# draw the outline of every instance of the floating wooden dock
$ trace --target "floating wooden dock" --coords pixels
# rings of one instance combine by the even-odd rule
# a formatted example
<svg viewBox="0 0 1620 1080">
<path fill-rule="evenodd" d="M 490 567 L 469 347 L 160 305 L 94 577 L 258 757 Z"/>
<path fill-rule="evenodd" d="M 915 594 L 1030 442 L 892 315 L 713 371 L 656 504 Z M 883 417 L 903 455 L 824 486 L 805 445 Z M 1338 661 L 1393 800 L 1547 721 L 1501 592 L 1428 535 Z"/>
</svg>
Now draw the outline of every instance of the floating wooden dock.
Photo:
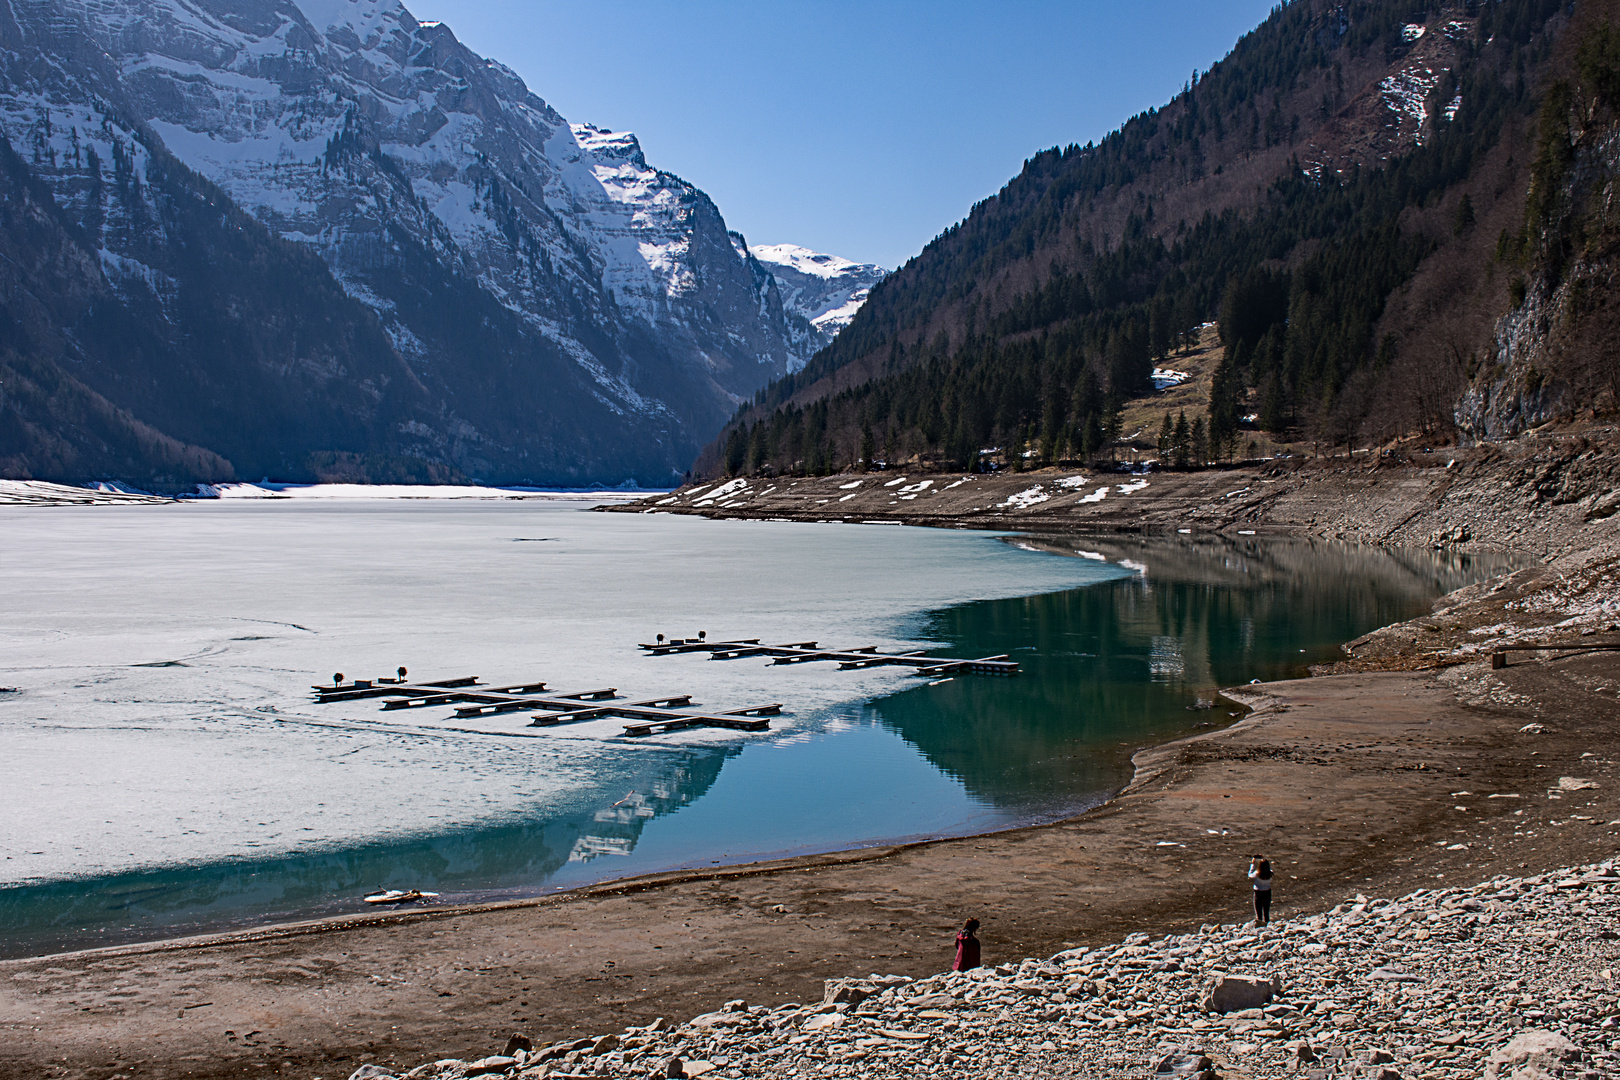
<svg viewBox="0 0 1620 1080">
<path fill-rule="evenodd" d="M 528 726 L 541 727 L 612 717 L 634 720 L 623 729 L 626 736 L 638 737 L 697 727 L 716 727 L 747 731 L 769 730 L 767 717 L 780 714 L 780 703 L 723 711 L 681 711 L 692 706 L 690 694 L 674 694 L 623 702 L 613 687 L 563 693 L 549 690 L 546 683 L 539 681 L 503 686 L 481 686 L 476 676 L 411 684 L 402 676 L 397 679 L 360 680 L 313 686 L 318 704 L 382 697 L 384 711 L 450 705 L 457 719 L 517 712 L 535 712 Z"/>
<path fill-rule="evenodd" d="M 847 649 L 821 649 L 815 640 L 776 645 L 762 644 L 759 638 L 710 642 L 703 637 L 665 640 L 661 634 L 657 643 L 639 643 L 639 648 L 654 656 L 707 651 L 713 660 L 727 660 L 758 656 L 771 657 L 775 666 L 820 661 L 837 661 L 840 670 L 852 670 L 880 666 L 900 666 L 912 668 L 915 675 L 930 677 L 959 673 L 974 674 L 1019 675 L 1019 665 L 1006 654 L 970 659 L 930 657 L 921 651 L 882 654 L 875 646 Z"/>
</svg>

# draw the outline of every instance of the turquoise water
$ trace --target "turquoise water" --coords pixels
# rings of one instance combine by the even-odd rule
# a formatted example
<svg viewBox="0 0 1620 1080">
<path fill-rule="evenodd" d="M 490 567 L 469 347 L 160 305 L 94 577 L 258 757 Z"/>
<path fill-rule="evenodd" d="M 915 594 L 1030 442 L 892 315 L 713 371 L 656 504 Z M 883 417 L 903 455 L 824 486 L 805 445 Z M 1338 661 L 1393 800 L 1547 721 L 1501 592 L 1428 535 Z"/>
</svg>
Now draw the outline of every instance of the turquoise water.
<svg viewBox="0 0 1620 1080">
<path fill-rule="evenodd" d="M 25 692 L 0 698 L 0 738 L 10 782 L 1 801 L 0 954 L 17 955 L 355 911 L 376 887 L 422 887 L 461 901 L 527 895 L 638 873 L 993 829 L 1068 815 L 1098 803 L 1126 781 L 1134 749 L 1231 719 L 1214 687 L 1301 673 L 1365 630 L 1424 612 L 1436 595 L 1505 568 L 1500 561 L 1302 541 L 1022 538 L 899 528 L 698 521 L 491 504 L 478 506 L 225 508 L 186 516 L 167 507 L 19 521 L 33 575 L 0 629 L 15 663 L 0 678 Z M 616 739 L 613 724 L 529 734 L 519 717 L 458 731 L 437 718 L 311 707 L 304 689 L 332 664 L 378 675 L 408 655 L 414 675 L 478 673 L 495 682 L 561 672 L 554 680 L 643 691 L 694 691 L 712 705 L 782 700 L 789 712 L 766 737 L 709 732 L 647 744 Z M 928 684 L 901 673 L 639 656 L 633 641 L 695 630 L 698 621 L 718 636 L 816 637 L 829 645 L 929 646 L 940 655 L 1012 654 L 1024 668 L 1020 678 L 957 677 Z"/>
</svg>

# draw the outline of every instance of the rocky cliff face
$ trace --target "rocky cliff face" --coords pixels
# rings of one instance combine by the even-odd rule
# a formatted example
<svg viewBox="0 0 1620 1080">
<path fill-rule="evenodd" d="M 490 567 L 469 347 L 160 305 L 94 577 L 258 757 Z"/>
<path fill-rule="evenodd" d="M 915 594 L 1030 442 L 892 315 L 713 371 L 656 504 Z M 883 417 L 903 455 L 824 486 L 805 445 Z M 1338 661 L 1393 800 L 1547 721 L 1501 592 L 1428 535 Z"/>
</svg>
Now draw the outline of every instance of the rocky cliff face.
<svg viewBox="0 0 1620 1080">
<path fill-rule="evenodd" d="M 122 367 L 115 356 L 69 343 L 66 362 L 89 387 L 178 439 L 218 450 L 244 475 L 307 473 L 318 459 L 414 461 L 494 482 L 668 481 L 757 386 L 798 366 L 828 335 L 785 304 L 776 278 L 726 226 L 716 206 L 692 184 L 647 165 L 634 136 L 568 123 L 509 70 L 464 48 L 445 25 L 417 22 L 397 0 L 19 0 L 0 13 L 0 130 L 64 214 L 98 281 L 172 338 L 195 337 L 176 264 L 214 250 L 165 212 L 154 168 L 177 178 L 226 218 L 239 207 L 264 229 L 232 226 L 276 258 L 297 259 L 284 245 L 314 252 L 349 302 L 322 316 L 254 278 L 260 320 L 237 319 L 237 346 L 224 340 L 181 384 L 155 360 Z M 356 399 L 344 417 L 330 422 L 307 415 L 312 404 L 334 397 Z M 264 395 L 258 402 L 234 401 L 238 367 L 255 371 Z M 327 341 L 334 319 L 354 326 Z"/>
<path fill-rule="evenodd" d="M 1568 132 L 1546 122 L 1553 104 L 1543 109 L 1541 161 L 1568 157 L 1562 170 L 1538 198 L 1534 194 L 1520 251 L 1504 258 L 1504 272 L 1515 275 L 1514 304 L 1495 324 L 1493 337 L 1454 413 L 1458 428 L 1471 439 L 1507 439 L 1549 422 L 1588 419 L 1613 412 L 1620 403 L 1620 366 L 1613 361 L 1620 344 L 1620 299 L 1615 288 L 1620 269 L 1620 116 L 1578 98 L 1568 117 Z"/>
</svg>

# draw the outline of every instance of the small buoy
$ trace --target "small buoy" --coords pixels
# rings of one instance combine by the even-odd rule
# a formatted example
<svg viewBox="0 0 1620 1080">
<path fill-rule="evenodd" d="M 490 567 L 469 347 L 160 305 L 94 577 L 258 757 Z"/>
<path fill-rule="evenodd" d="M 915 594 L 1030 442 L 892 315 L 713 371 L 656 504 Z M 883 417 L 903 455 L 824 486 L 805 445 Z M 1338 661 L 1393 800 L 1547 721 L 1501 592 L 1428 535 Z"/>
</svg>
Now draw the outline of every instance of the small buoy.
<svg viewBox="0 0 1620 1080">
<path fill-rule="evenodd" d="M 706 639 L 706 632 L 700 630 L 698 633 L 698 638 L 700 641 Z"/>
<path fill-rule="evenodd" d="M 344 675 L 340 672 L 333 675 L 334 685 L 341 685 L 344 680 Z"/>
<path fill-rule="evenodd" d="M 407 675 L 407 668 L 403 666 L 397 667 L 397 675 L 402 681 Z"/>
<path fill-rule="evenodd" d="M 658 643 L 663 643 L 665 640 L 665 635 L 662 633 L 658 633 L 656 639 Z"/>
</svg>

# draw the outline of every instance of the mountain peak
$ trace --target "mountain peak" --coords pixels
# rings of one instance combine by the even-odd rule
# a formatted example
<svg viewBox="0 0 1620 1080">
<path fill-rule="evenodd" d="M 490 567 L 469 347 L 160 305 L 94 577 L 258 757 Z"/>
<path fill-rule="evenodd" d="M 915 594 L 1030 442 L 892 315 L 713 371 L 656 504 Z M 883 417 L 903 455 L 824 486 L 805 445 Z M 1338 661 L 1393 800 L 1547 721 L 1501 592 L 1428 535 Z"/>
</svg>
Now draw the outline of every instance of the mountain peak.
<svg viewBox="0 0 1620 1080">
<path fill-rule="evenodd" d="M 412 26 L 417 25 L 399 0 L 294 0 L 295 6 L 301 11 L 312 27 L 324 37 L 346 38 L 351 34 L 356 41 L 370 45 L 388 29 L 387 24 L 405 22 Z"/>
<path fill-rule="evenodd" d="M 603 161 L 624 161 L 642 169 L 648 168 L 642 149 L 636 136 L 630 132 L 615 132 L 587 123 L 573 123 L 570 127 L 579 146 Z"/>
<path fill-rule="evenodd" d="M 805 318 L 819 331 L 830 338 L 846 327 L 869 295 L 871 289 L 889 273 L 876 264 L 865 264 L 791 244 L 754 245 L 748 249 L 754 257 L 767 266 L 778 281 L 784 305 L 788 310 Z"/>
</svg>

